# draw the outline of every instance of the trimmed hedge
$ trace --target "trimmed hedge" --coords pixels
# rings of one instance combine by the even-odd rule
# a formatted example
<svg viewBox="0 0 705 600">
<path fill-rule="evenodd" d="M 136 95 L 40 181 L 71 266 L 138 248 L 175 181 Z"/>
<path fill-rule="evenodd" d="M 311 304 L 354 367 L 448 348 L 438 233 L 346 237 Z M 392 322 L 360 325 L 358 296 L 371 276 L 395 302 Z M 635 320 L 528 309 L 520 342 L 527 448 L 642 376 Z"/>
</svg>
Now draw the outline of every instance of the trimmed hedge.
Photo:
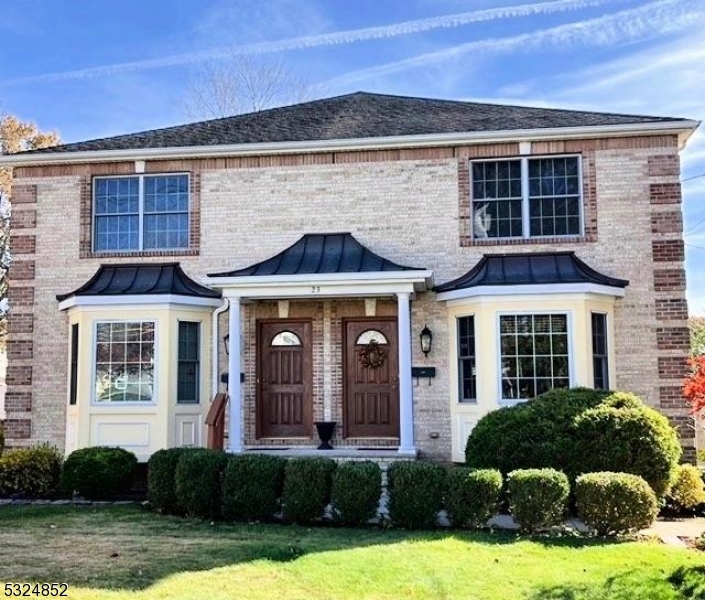
<svg viewBox="0 0 705 600">
<path fill-rule="evenodd" d="M 689 464 L 682 464 L 677 467 L 675 481 L 670 490 L 667 499 L 669 505 L 679 510 L 689 510 L 694 508 L 705 501 L 705 492 L 702 475 L 698 468 Z"/>
<path fill-rule="evenodd" d="M 584 412 L 575 419 L 573 431 L 577 459 L 568 473 L 575 474 L 607 471 L 629 473 L 643 477 L 660 499 L 664 497 L 673 482 L 682 452 L 677 433 L 670 425 L 667 418 L 656 411 L 641 404 L 635 396 L 620 394 L 614 396 L 602 405 Z"/>
<path fill-rule="evenodd" d="M 228 456 L 225 452 L 217 450 L 211 450 L 199 448 L 182 454 L 178 460 L 175 472 L 175 488 L 178 505 L 187 516 L 208 519 L 214 519 L 220 516 L 221 477 L 226 465 Z"/>
<path fill-rule="evenodd" d="M 76 450 L 69 455 L 64 464 L 61 480 L 61 488 L 64 493 L 69 495 L 76 493 L 90 499 L 111 499 L 120 494 L 125 492 L 130 488 L 138 461 L 134 454 L 124 449 L 115 447 L 96 446 Z"/>
<path fill-rule="evenodd" d="M 526 402 L 492 411 L 480 419 L 467 440 L 465 457 L 467 466 L 474 468 L 495 468 L 506 474 L 514 469 L 550 467 L 565 471 L 569 464 L 565 459 L 573 455 L 573 443 L 572 423 L 574 418 L 585 410 L 598 406 L 609 396 L 610 392 L 585 388 L 555 389 Z"/>
<path fill-rule="evenodd" d="M 62 462 L 63 458 L 56 448 L 46 445 L 35 446 L 37 447 L 21 448 L 9 451 L 0 456 L 0 496 L 8 496 L 19 494 L 27 498 L 47 498 L 55 495 L 59 489 Z"/>
<path fill-rule="evenodd" d="M 501 473 L 497 470 L 488 469 L 472 470 L 465 468 L 454 468 L 448 472 L 448 486 L 445 504 L 447 512 L 453 526 L 465 528 L 477 528 L 485 526 L 487 521 L 498 512 L 503 482 Z"/>
<path fill-rule="evenodd" d="M 2 456 L 4 450 L 5 444 L 5 439 L 4 428 L 1 423 L 0 426 L 0 456 Z"/>
<path fill-rule="evenodd" d="M 562 524 L 567 508 L 567 504 L 570 488 L 568 478 L 564 473 L 551 469 L 527 469 L 511 471 L 508 475 L 508 490 L 510 505 L 510 511 L 522 531 L 531 532 Z"/>
<path fill-rule="evenodd" d="M 322 518 L 324 510 L 330 501 L 333 474 L 336 468 L 336 463 L 332 459 L 324 458 L 307 458 L 292 458 L 286 463 L 282 503 L 283 513 L 286 521 L 302 524 L 309 524 Z"/>
<path fill-rule="evenodd" d="M 615 535 L 637 530 L 650 526 L 655 519 L 658 511 L 656 497 L 652 489 L 643 478 L 632 474 L 608 472 L 587 473 L 577 478 L 575 487 L 576 505 L 580 518 L 600 535 Z"/>
<path fill-rule="evenodd" d="M 181 447 L 158 450 L 150 458 L 148 464 L 148 500 L 153 509 L 164 514 L 180 514 L 181 510 L 177 499 L 175 477 L 178 462 L 184 454 L 195 451 L 198 449 Z"/>
<path fill-rule="evenodd" d="M 388 473 L 389 515 L 393 525 L 401 528 L 414 529 L 429 528 L 436 525 L 438 513 L 442 507 L 443 499 L 447 485 L 447 474 L 446 469 L 436 464 L 421 462 L 394 462 L 389 468 Z"/>
<path fill-rule="evenodd" d="M 363 525 L 376 516 L 381 494 L 381 470 L 376 463 L 369 461 L 348 462 L 338 466 L 333 477 L 331 499 L 334 518 L 339 521 L 348 525 L 357 526 Z"/>
<path fill-rule="evenodd" d="M 279 510 L 279 501 L 282 494 L 286 461 L 281 457 L 251 454 L 249 455 L 236 455 L 229 457 L 223 474 L 222 497 L 222 515 L 226 520 L 241 521 L 255 521 L 271 519 Z"/>
</svg>

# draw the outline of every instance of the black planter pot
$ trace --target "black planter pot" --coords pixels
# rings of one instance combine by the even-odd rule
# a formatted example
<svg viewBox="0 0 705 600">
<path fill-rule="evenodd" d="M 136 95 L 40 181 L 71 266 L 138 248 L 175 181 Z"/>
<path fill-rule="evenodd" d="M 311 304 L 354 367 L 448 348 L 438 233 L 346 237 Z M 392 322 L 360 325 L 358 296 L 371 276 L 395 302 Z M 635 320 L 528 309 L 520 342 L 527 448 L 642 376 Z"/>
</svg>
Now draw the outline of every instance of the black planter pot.
<svg viewBox="0 0 705 600">
<path fill-rule="evenodd" d="M 334 447 L 330 444 L 330 440 L 332 439 L 336 424 L 336 421 L 322 421 L 314 423 L 316 427 L 318 435 L 322 443 L 316 448 L 320 450 L 332 450 Z"/>
</svg>

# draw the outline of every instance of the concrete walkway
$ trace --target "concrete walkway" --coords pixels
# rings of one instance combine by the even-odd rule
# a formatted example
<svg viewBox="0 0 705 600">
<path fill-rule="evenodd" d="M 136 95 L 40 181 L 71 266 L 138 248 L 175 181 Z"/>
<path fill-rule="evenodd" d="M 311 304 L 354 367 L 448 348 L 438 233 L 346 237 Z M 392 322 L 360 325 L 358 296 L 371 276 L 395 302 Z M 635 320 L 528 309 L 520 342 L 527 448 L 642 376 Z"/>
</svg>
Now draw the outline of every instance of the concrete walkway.
<svg viewBox="0 0 705 600">
<path fill-rule="evenodd" d="M 687 544 L 680 538 L 699 538 L 705 531 L 705 518 L 688 518 L 677 520 L 658 520 L 649 528 L 641 531 L 640 533 L 657 537 L 670 546 L 687 547 Z"/>
</svg>

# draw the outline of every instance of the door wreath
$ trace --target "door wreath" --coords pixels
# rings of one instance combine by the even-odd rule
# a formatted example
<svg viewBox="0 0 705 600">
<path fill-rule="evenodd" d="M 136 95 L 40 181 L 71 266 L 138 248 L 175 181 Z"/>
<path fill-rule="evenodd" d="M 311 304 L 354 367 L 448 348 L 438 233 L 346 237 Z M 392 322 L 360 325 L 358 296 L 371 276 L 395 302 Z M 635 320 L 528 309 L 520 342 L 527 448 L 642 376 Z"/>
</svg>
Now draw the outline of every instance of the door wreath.
<svg viewBox="0 0 705 600">
<path fill-rule="evenodd" d="M 386 352 L 375 339 L 370 341 L 370 342 L 362 347 L 358 351 L 358 355 L 361 363 L 364 367 L 376 369 L 382 366 L 386 359 Z"/>
</svg>

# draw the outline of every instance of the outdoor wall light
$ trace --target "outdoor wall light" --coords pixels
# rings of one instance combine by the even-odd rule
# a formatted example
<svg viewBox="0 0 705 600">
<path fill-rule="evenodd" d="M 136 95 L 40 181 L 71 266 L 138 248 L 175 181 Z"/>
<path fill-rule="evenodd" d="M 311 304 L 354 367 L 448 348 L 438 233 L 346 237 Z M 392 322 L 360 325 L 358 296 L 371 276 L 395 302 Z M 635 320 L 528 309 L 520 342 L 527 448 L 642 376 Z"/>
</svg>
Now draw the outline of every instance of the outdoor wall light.
<svg viewBox="0 0 705 600">
<path fill-rule="evenodd" d="M 423 353 L 427 356 L 431 349 L 432 343 L 433 335 L 430 329 L 425 325 L 420 334 L 420 339 L 421 349 Z"/>
<path fill-rule="evenodd" d="M 230 337 L 229 334 L 226 334 L 223 338 L 224 345 L 225 347 L 225 351 L 226 355 L 229 355 L 229 341 Z"/>
</svg>

